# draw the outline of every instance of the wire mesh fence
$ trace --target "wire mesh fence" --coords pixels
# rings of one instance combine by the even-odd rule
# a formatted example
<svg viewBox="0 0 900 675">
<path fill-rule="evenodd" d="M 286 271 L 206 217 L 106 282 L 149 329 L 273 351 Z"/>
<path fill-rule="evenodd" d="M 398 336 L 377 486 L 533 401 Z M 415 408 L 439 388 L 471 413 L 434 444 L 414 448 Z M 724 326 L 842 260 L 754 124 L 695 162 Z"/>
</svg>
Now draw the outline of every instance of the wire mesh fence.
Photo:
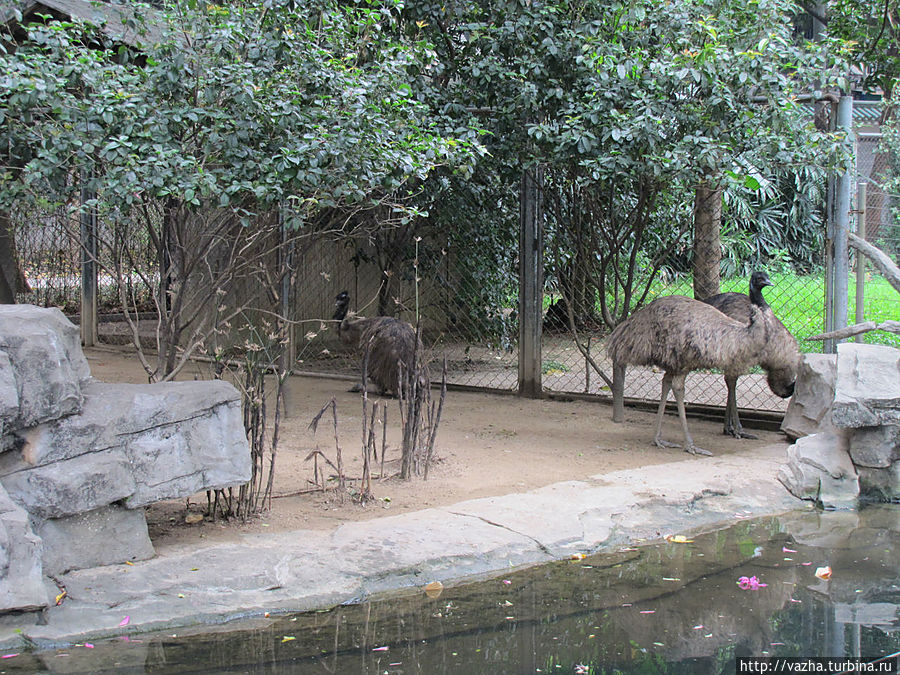
<svg viewBox="0 0 900 675">
<path fill-rule="evenodd" d="M 358 378 L 360 355 L 340 340 L 337 322 L 333 321 L 335 297 L 344 290 L 350 295 L 352 310 L 366 316 L 397 316 L 417 327 L 434 364 L 447 360 L 448 384 L 511 392 L 518 387 L 518 269 L 514 242 L 490 253 L 471 240 L 462 242 L 451 232 L 431 231 L 421 236 L 409 225 L 372 236 L 352 237 L 331 235 L 296 239 L 291 248 L 288 317 L 293 327 L 296 372 Z M 584 239 L 587 229 L 579 227 L 578 212 L 565 212 L 566 231 L 549 228 L 546 235 L 544 312 L 541 357 L 542 386 L 545 392 L 609 397 L 612 369 L 604 343 L 623 306 L 632 309 L 662 295 L 679 294 L 694 297 L 697 284 L 690 273 L 671 274 L 670 269 L 685 269 L 685 251 L 691 248 L 691 227 L 674 228 L 639 251 L 629 298 L 623 301 L 623 285 L 598 285 L 598 279 L 622 274 L 621 260 L 597 254 L 603 242 Z M 80 298 L 80 222 L 65 210 L 13 213 L 18 251 L 31 291 L 18 300 L 45 306 L 58 306 L 77 320 Z M 821 266 L 801 275 L 787 260 L 774 257 L 765 267 L 773 283 L 763 295 L 805 353 L 822 351 L 822 343 L 806 339 L 825 330 L 825 272 Z M 900 262 L 900 228 L 894 207 L 897 198 L 881 188 L 887 168 L 877 149 L 876 135 L 863 136 L 859 139 L 859 176 L 869 184 L 865 203 L 867 239 Z M 900 318 L 900 297 L 870 263 L 862 272 L 863 295 L 856 296 L 856 270 L 850 271 L 850 319 L 883 320 Z M 158 251 L 149 234 L 133 228 L 128 234 L 129 257 L 140 269 L 126 295 L 149 299 L 158 289 Z M 757 369 L 739 381 L 738 400 L 741 407 L 762 411 L 782 412 L 788 403 L 768 390 L 764 371 Z M 726 391 L 721 373 L 696 371 L 687 377 L 687 402 L 707 406 L 725 406 Z M 115 279 L 102 270 L 118 268 L 116 262 L 103 258 L 114 246 L 100 248 L 100 313 L 120 311 L 119 282 L 132 283 L 130 274 Z M 626 378 L 626 397 L 651 402 L 658 400 L 662 373 L 633 367 Z M 748 279 L 745 271 L 702 280 L 700 285 L 726 292 L 747 293 Z M 118 343 L 131 338 L 114 322 L 100 324 L 100 340 Z M 100 239 L 113 240 L 123 232 L 111 225 L 111 214 L 100 214 Z M 900 347 L 898 335 L 871 332 L 864 341 Z M 691 223 L 691 205 L 670 205 L 679 222 Z M 596 195 L 584 195 L 584 208 L 593 208 Z M 856 297 L 862 300 L 854 315 Z M 622 238 L 634 235 L 622 229 Z"/>
<path fill-rule="evenodd" d="M 351 310 L 361 316 L 393 316 L 405 320 L 418 329 L 436 373 L 446 358 L 449 384 L 499 390 L 514 390 L 517 385 L 517 367 L 514 277 L 507 276 L 506 303 L 494 304 L 485 294 L 470 264 L 471 259 L 455 253 L 446 240 L 409 241 L 402 255 L 394 255 L 387 270 L 378 265 L 377 243 L 366 239 L 327 239 L 309 243 L 298 252 L 294 262 L 297 279 L 291 304 L 297 348 L 296 370 L 300 372 L 358 377 L 360 353 L 340 341 L 337 322 L 332 320 L 336 295 L 347 290 L 351 300 Z"/>
</svg>

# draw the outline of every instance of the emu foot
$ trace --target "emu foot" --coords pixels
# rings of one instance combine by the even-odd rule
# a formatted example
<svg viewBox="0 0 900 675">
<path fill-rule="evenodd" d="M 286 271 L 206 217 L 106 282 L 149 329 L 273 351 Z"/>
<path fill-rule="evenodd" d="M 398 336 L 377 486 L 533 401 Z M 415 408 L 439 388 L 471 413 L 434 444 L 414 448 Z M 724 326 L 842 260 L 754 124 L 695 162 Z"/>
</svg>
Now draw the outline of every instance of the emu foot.
<svg viewBox="0 0 900 675">
<path fill-rule="evenodd" d="M 689 454 L 707 456 L 713 456 L 713 453 L 704 449 L 698 447 L 692 444 L 685 446 L 684 450 Z"/>
<path fill-rule="evenodd" d="M 723 431 L 724 435 L 728 435 L 738 439 L 747 439 L 758 440 L 758 436 L 749 432 L 744 431 L 740 426 L 736 427 L 726 426 Z"/>
<path fill-rule="evenodd" d="M 663 448 L 679 448 L 682 446 L 677 443 L 667 441 L 657 436 L 654 440 L 653 444 L 658 447 Z"/>
</svg>

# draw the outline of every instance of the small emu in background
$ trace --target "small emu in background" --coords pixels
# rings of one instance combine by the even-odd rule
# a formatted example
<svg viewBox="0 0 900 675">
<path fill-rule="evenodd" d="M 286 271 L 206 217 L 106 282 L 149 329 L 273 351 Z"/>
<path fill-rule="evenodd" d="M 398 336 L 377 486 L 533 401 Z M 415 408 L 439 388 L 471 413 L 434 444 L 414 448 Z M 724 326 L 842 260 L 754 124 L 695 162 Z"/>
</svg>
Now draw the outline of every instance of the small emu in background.
<svg viewBox="0 0 900 675">
<path fill-rule="evenodd" d="M 397 397 L 404 396 L 410 391 L 412 381 L 411 374 L 417 370 L 419 374 L 418 387 L 429 386 L 426 364 L 417 362 L 417 358 L 423 360 L 423 349 L 414 329 L 408 322 L 393 317 L 381 316 L 368 318 L 349 313 L 350 296 L 346 290 L 336 296 L 333 320 L 339 321 L 338 332 L 341 341 L 361 353 L 368 351 L 367 376 L 378 388 L 381 394 L 394 393 Z"/>
<path fill-rule="evenodd" d="M 613 362 L 613 420 L 620 423 L 624 417 L 624 376 L 627 365 L 656 366 L 664 370 L 654 443 L 660 447 L 679 447 L 662 439 L 662 426 L 669 389 L 674 392 L 684 438 L 683 448 L 687 453 L 708 455 L 713 454 L 696 446 L 689 432 L 684 407 L 684 391 L 686 374 L 697 369 L 716 368 L 742 372 L 757 362 L 765 344 L 766 326 L 762 309 L 752 304 L 747 324 L 732 319 L 710 305 L 684 296 L 674 295 L 658 298 L 636 312 L 613 331 L 607 343 L 608 353 Z"/>
<path fill-rule="evenodd" d="M 758 363 L 748 364 L 752 366 L 759 365 L 766 371 L 768 386 L 773 393 L 782 398 L 788 398 L 793 395 L 801 355 L 797 341 L 775 314 L 762 295 L 762 288 L 773 285 L 767 274 L 758 270 L 751 275 L 748 294 L 736 293 L 721 293 L 702 300 L 728 316 L 743 323 L 750 320 L 751 304 L 763 309 L 767 335 Z M 739 419 L 736 391 L 737 379 L 750 370 L 724 369 L 724 376 L 728 393 L 723 433 L 739 438 L 756 438 L 756 436 L 744 431 Z"/>
</svg>

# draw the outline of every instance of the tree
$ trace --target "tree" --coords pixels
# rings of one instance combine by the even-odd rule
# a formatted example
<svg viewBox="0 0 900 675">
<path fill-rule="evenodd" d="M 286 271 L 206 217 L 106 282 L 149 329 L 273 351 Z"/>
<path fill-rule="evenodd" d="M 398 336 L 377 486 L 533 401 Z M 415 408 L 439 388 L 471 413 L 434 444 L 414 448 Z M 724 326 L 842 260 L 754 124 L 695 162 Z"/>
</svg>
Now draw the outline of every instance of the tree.
<svg viewBox="0 0 900 675">
<path fill-rule="evenodd" d="M 30 27 L 27 41 L 1 59 L 5 85 L 0 97 L 5 151 L 0 205 L 30 200 L 98 209 L 109 226 L 105 240 L 111 274 L 121 282 L 121 301 L 129 313 L 139 353 L 145 357 L 138 335 L 140 319 L 128 295 L 127 280 L 136 272 L 127 244 L 144 232 L 159 250 L 158 279 L 144 279 L 160 288 L 155 297 L 158 357 L 143 360 L 151 379 L 171 379 L 198 348 L 211 349 L 231 320 L 249 310 L 271 312 L 283 267 L 272 272 L 271 261 L 295 239 L 361 227 L 390 227 L 416 213 L 407 191 L 439 165 L 465 166 L 476 148 L 470 141 L 434 132 L 407 82 L 409 70 L 429 61 L 428 44 L 401 40 L 382 27 L 397 19 L 399 5 L 391 2 L 355 7 L 327 1 L 305 6 L 290 4 L 276 8 L 254 1 L 224 5 L 175 4 L 162 10 L 152 31 L 136 22 L 146 39 L 138 52 L 105 50 L 91 24 L 54 21 Z M 74 199 L 84 174 L 97 200 L 82 206 Z"/>
<path fill-rule="evenodd" d="M 416 83 L 434 111 L 450 109 L 477 115 L 491 133 L 485 142 L 507 182 L 532 165 L 544 165 L 548 179 L 545 188 L 549 228 L 562 253 L 551 275 L 573 305 L 586 312 L 598 300 L 603 321 L 614 326 L 642 302 L 665 254 L 681 245 L 691 224 L 689 206 L 699 185 L 715 194 L 734 185 L 744 187 L 749 177 L 772 175 L 777 167 L 818 165 L 831 155 L 833 139 L 812 129 L 796 96 L 827 85 L 839 70 L 821 45 L 794 42 L 792 17 L 796 5 L 786 0 L 765 0 L 749 4 L 727 0 L 670 3 L 659 0 L 638 0 L 624 4 L 595 0 L 563 2 L 497 3 L 478 2 L 418 3 L 406 10 L 409 31 L 428 36 L 439 55 L 440 67 L 422 74 Z M 717 249 L 719 220 L 707 217 L 707 237 Z"/>
</svg>

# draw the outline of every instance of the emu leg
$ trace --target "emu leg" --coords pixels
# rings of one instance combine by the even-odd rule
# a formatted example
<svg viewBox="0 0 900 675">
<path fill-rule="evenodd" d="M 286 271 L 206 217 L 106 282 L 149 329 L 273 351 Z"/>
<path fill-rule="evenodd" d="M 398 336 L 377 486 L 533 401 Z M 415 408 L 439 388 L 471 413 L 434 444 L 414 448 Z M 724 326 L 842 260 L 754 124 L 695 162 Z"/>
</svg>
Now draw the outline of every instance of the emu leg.
<svg viewBox="0 0 900 675">
<path fill-rule="evenodd" d="M 685 375 L 680 375 L 672 379 L 672 388 L 674 392 L 684 437 L 684 442 L 683 449 L 690 454 L 711 456 L 712 453 L 696 446 L 693 441 L 688 429 L 684 404 Z"/>
<path fill-rule="evenodd" d="M 613 421 L 618 423 L 624 421 L 624 387 L 625 365 L 613 364 L 613 382 L 612 386 L 613 404 Z"/>
<path fill-rule="evenodd" d="M 658 447 L 681 447 L 677 444 L 672 442 L 666 441 L 662 439 L 662 428 L 665 412 L 666 404 L 669 392 L 672 387 L 672 381 L 673 377 L 669 373 L 665 373 L 662 379 L 662 387 L 657 415 L 657 425 L 654 440 L 654 444 Z"/>
<path fill-rule="evenodd" d="M 723 433 L 738 438 L 757 439 L 757 436 L 748 432 L 744 432 L 740 422 L 736 398 L 736 387 L 738 376 L 725 374 L 725 379 L 728 393 L 728 397 L 726 407 Z"/>
</svg>

